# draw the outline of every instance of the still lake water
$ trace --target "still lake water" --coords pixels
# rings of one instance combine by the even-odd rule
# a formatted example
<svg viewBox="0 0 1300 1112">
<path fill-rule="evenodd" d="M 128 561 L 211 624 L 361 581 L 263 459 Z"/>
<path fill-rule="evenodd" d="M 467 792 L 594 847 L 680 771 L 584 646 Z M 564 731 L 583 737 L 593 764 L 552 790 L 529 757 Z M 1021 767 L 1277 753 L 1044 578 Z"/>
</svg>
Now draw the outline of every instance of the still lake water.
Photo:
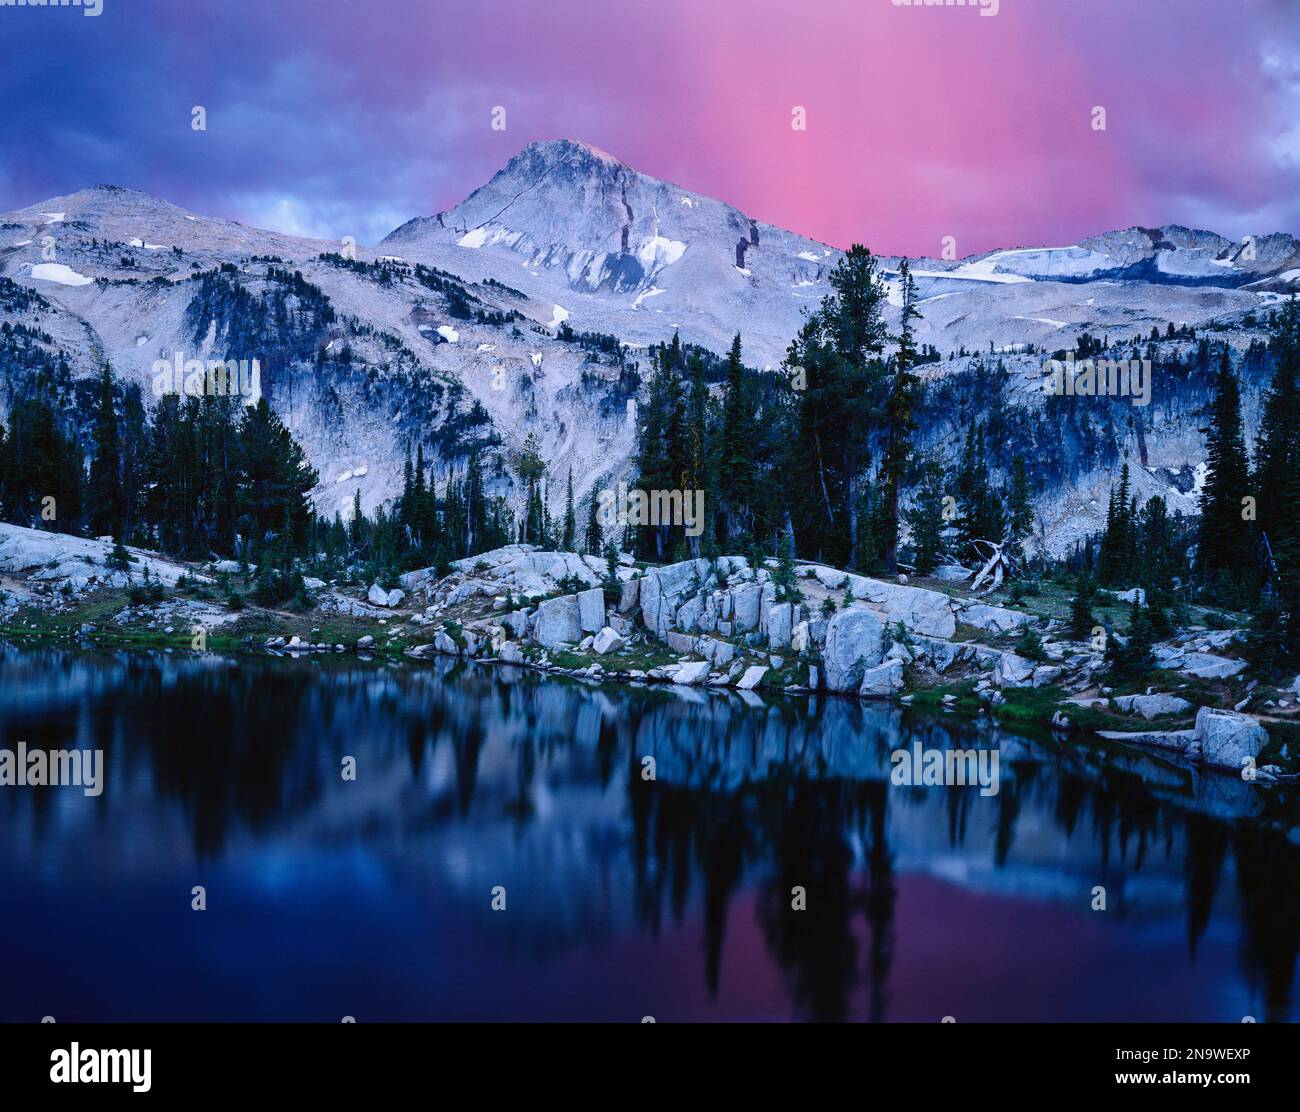
<svg viewBox="0 0 1300 1112">
<path fill-rule="evenodd" d="M 294 1020 L 695 1020 L 987 1021 L 992 1020 L 1291 1020 L 1300 925 L 1300 850 L 1284 833 L 1298 821 L 1294 796 L 1265 795 L 1226 777 L 1198 777 L 1129 753 L 1015 736 L 992 725 L 840 699 L 774 699 L 586 685 L 519 670 L 467 665 L 20 650 L 0 645 L 0 746 L 92 747 L 105 751 L 105 791 L 0 787 L 0 1020 Z M 927 746 L 1000 746 L 1001 789 L 892 786 L 889 752 L 917 739 Z M 190 910 L 192 886 L 206 887 L 207 911 Z M 791 911 L 792 887 L 807 889 L 807 911 Z M 491 910 L 493 887 L 505 886 L 507 911 Z M 1106 887 L 1107 911 L 1090 909 L 1096 885 Z M 343 757 L 356 757 L 357 780 L 341 779 Z M 641 778 L 643 756 L 655 756 L 656 780 Z"/>
</svg>

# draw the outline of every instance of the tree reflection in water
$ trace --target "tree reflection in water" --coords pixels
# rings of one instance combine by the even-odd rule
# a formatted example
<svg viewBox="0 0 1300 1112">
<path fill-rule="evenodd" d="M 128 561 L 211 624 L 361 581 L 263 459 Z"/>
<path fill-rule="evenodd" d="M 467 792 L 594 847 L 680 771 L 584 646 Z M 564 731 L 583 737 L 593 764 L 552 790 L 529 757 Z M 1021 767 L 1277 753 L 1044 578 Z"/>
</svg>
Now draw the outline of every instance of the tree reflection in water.
<svg viewBox="0 0 1300 1112">
<path fill-rule="evenodd" d="M 1003 733 L 990 724 L 828 698 L 759 702 L 719 693 L 605 688 L 513 670 L 445 663 L 412 667 L 339 658 L 306 660 L 0 650 L 0 745 L 101 747 L 109 773 L 106 792 L 77 827 L 58 810 L 55 792 L 10 792 L 0 797 L 0 820 L 9 845 L 47 846 L 93 837 L 109 848 L 129 844 L 144 827 L 161 840 L 180 823 L 197 862 L 218 865 L 254 844 L 401 844 L 393 869 L 426 869 L 449 845 L 474 879 L 490 855 L 514 855 L 525 888 L 546 911 L 491 926 L 487 942 L 542 963 L 609 942 L 625 922 L 651 940 L 698 919 L 700 974 L 711 1000 L 723 993 L 725 956 L 743 904 L 785 985 L 793 1014 L 811 1020 L 890 1020 L 890 981 L 899 950 L 900 886 L 907 876 L 936 875 L 971 891 L 1086 908 L 1092 886 L 1106 885 L 1112 923 L 1140 924 L 1169 911 L 1162 886 L 1173 885 L 1191 964 L 1215 916 L 1236 915 L 1241 975 L 1270 1020 L 1289 1019 L 1300 929 L 1300 849 L 1285 836 L 1297 823 L 1295 799 L 1219 777 L 1199 777 L 1136 755 Z M 916 740 L 929 747 L 999 746 L 1003 760 L 1000 790 L 892 787 L 888 754 Z M 361 774 L 355 786 L 340 780 L 340 761 L 356 755 Z M 791 907 L 795 887 L 806 891 L 807 911 Z M 953 924 L 952 946 L 964 945 L 962 924 Z M 655 779 L 642 776 L 646 756 L 654 757 Z"/>
</svg>

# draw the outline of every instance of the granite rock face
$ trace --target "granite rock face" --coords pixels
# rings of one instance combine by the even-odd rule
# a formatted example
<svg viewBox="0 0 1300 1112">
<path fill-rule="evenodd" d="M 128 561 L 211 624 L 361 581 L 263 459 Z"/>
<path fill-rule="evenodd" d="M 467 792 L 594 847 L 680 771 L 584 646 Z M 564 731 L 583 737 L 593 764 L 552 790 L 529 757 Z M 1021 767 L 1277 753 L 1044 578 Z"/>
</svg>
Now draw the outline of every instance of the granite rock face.
<svg viewBox="0 0 1300 1112">
<path fill-rule="evenodd" d="M 553 649 L 562 644 L 576 645 L 582 639 L 582 632 L 578 599 L 574 594 L 543 601 L 538 605 L 534 623 L 533 634 L 534 640 L 545 648 Z"/>
<path fill-rule="evenodd" d="M 874 614 L 862 608 L 852 607 L 837 613 L 829 620 L 823 654 L 826 686 L 833 691 L 845 692 L 857 690 L 867 668 L 874 668 L 884 658 L 884 625 Z"/>
<path fill-rule="evenodd" d="M 870 698 L 880 698 L 889 697 L 902 690 L 904 683 L 904 666 L 901 660 L 894 659 L 864 671 L 863 679 L 859 688 L 859 695 Z"/>
<path fill-rule="evenodd" d="M 1245 761 L 1257 759 L 1268 740 L 1268 733 L 1255 718 L 1235 712 L 1203 706 L 1197 713 L 1195 731 L 1202 762 L 1216 768 L 1240 772 Z"/>
<path fill-rule="evenodd" d="M 595 636 L 592 646 L 592 650 L 599 655 L 620 651 L 625 645 L 624 639 L 611 627 L 605 626 Z"/>
<path fill-rule="evenodd" d="M 1036 666 L 1035 662 L 1012 653 L 1003 653 L 995 665 L 993 672 L 993 683 L 1000 688 L 1030 687 Z"/>
<path fill-rule="evenodd" d="M 1191 709 L 1192 703 L 1180 697 L 1168 694 L 1119 696 L 1115 700 L 1116 706 L 1123 711 L 1138 714 L 1148 720 L 1165 715 L 1182 713 Z"/>
<path fill-rule="evenodd" d="M 605 627 L 605 607 L 604 592 L 602 588 L 597 587 L 580 592 L 577 596 L 580 615 L 580 626 L 583 632 L 596 633 Z"/>
</svg>

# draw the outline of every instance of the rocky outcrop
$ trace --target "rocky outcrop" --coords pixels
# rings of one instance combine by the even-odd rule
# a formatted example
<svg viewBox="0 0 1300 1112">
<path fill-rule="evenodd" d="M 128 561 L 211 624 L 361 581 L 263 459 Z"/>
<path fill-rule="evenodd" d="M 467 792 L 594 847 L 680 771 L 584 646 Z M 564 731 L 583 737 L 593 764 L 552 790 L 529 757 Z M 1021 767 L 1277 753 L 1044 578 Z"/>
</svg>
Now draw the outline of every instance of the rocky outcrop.
<svg viewBox="0 0 1300 1112">
<path fill-rule="evenodd" d="M 845 581 L 848 577 L 848 573 L 832 568 L 817 565 L 813 570 L 814 577 L 825 587 L 830 590 L 837 590 L 843 586 Z"/>
<path fill-rule="evenodd" d="M 935 568 L 932 573 L 932 577 L 941 581 L 952 582 L 960 582 L 968 579 L 975 574 L 972 570 L 959 565 L 942 565 Z"/>
<path fill-rule="evenodd" d="M 456 605 L 481 595 L 501 596 L 508 595 L 520 601 L 539 598 L 578 584 L 587 590 L 602 584 L 607 573 L 605 561 L 599 557 L 574 553 L 544 551 L 531 544 L 513 544 L 452 563 L 451 575 L 438 579 L 435 568 L 424 568 L 405 573 L 400 578 L 401 587 L 409 594 L 420 592 L 428 602 L 445 605 Z M 621 583 L 631 582 L 636 574 L 630 556 L 621 553 L 616 574 Z"/>
<path fill-rule="evenodd" d="M 792 626 L 794 607 L 790 602 L 776 604 L 770 607 L 767 622 L 768 648 L 773 651 L 789 648 L 791 644 Z"/>
<path fill-rule="evenodd" d="M 400 589 L 386 590 L 377 583 L 373 583 L 367 593 L 367 601 L 373 606 L 389 608 L 400 606 L 405 599 L 405 592 Z"/>
<path fill-rule="evenodd" d="M 660 637 L 676 626 L 678 611 L 684 601 L 698 591 L 709 574 L 709 563 L 703 559 L 686 561 L 647 571 L 640 581 L 639 600 L 643 623 L 654 635 Z"/>
<path fill-rule="evenodd" d="M 763 632 L 772 650 L 791 647 L 791 638 L 800 618 L 793 603 L 779 601 L 767 568 L 751 569 L 742 557 L 721 557 L 713 565 L 704 560 L 690 560 L 648 571 L 637 586 L 642 620 L 648 630 L 661 639 L 669 630 L 719 632 L 726 636 Z M 949 640 L 956 632 L 959 608 L 949 596 L 937 591 L 855 575 L 820 565 L 804 565 L 797 569 L 799 577 L 813 579 L 828 591 L 849 590 L 857 608 L 871 612 L 882 625 L 900 625 L 910 634 Z M 1031 619 L 1019 612 L 981 604 L 971 610 L 971 624 L 997 632 L 1013 630 Z M 801 636 L 802 651 L 817 640 L 816 635 L 807 641 Z"/>
<path fill-rule="evenodd" d="M 707 661 L 682 663 L 673 676 L 672 681 L 675 685 L 688 686 L 693 686 L 703 682 L 709 675 L 710 667 Z"/>
<path fill-rule="evenodd" d="M 582 634 L 579 602 L 577 595 L 567 595 L 543 601 L 538 605 L 533 628 L 533 639 L 545 648 L 553 649 L 563 644 L 575 645 L 581 640 Z"/>
<path fill-rule="evenodd" d="M 1030 615 L 1014 610 L 982 603 L 970 601 L 959 605 L 959 618 L 965 624 L 992 633 L 1005 633 L 1014 631 L 1032 622 Z"/>
<path fill-rule="evenodd" d="M 619 652 L 624 646 L 626 641 L 613 629 L 607 626 L 597 633 L 592 644 L 592 650 L 599 655 L 604 655 L 611 652 Z"/>
<path fill-rule="evenodd" d="M 522 639 L 529 635 L 533 619 L 529 612 L 525 610 L 516 610 L 501 616 L 500 621 L 503 626 L 509 629 L 515 638 Z"/>
<path fill-rule="evenodd" d="M 1184 672 L 1194 677 L 1204 679 L 1219 679 L 1231 677 L 1243 671 L 1247 666 L 1247 662 L 1243 660 L 1226 658 L 1207 653 L 1187 652 L 1184 656 L 1181 667 Z"/>
<path fill-rule="evenodd" d="M 1002 653 L 993 667 L 993 683 L 1000 688 L 1014 688 L 1031 686 L 1036 665 L 1034 661 L 1019 656 L 1013 653 Z"/>
<path fill-rule="evenodd" d="M 762 595 L 762 587 L 758 584 L 745 583 L 735 587 L 729 592 L 731 601 L 732 625 L 735 633 L 745 633 L 758 629 Z"/>
<path fill-rule="evenodd" d="M 1103 731 L 1100 736 L 1127 744 L 1170 751 L 1190 761 L 1228 772 L 1240 773 L 1248 760 L 1255 760 L 1268 742 L 1268 733 L 1256 719 L 1233 711 L 1202 707 L 1197 714 L 1193 730 L 1129 732 Z"/>
<path fill-rule="evenodd" d="M 1148 720 L 1166 715 L 1185 713 L 1192 708 L 1192 704 L 1184 698 L 1168 694 L 1153 694 L 1149 695 L 1134 695 L 1120 696 L 1115 699 L 1116 706 L 1125 712 L 1138 714 Z"/>
<path fill-rule="evenodd" d="M 885 582 L 856 575 L 848 575 L 847 580 L 856 600 L 868 603 L 883 612 L 881 616 L 890 623 L 901 623 L 912 633 L 941 638 L 950 638 L 956 633 L 956 622 L 951 599 L 947 595 L 926 589 Z"/>
<path fill-rule="evenodd" d="M 1199 758 L 1199 747 L 1195 730 L 1163 731 L 1148 730 L 1136 732 L 1108 731 L 1099 731 L 1098 736 L 1137 747 L 1165 750 L 1193 761 Z"/>
<path fill-rule="evenodd" d="M 1218 768 L 1240 772 L 1245 761 L 1256 759 L 1268 741 L 1268 733 L 1255 718 L 1235 712 L 1202 706 L 1197 714 L 1195 728 L 1202 763 Z"/>
<path fill-rule="evenodd" d="M 838 612 L 829 620 L 823 654 L 826 686 L 833 691 L 845 692 L 854 691 L 860 686 L 866 669 L 876 667 L 883 658 L 885 651 L 885 633 L 882 621 L 870 611 L 856 606 Z"/>
<path fill-rule="evenodd" d="M 525 662 L 525 657 L 521 647 L 514 642 L 507 642 L 502 645 L 498 651 L 497 658 L 504 663 L 521 664 Z"/>
<path fill-rule="evenodd" d="M 464 578 L 443 598 L 449 602 L 470 592 L 491 597 L 491 617 L 464 623 L 463 637 L 490 635 L 493 652 L 503 660 L 517 653 L 503 648 L 508 637 L 536 645 L 540 653 L 518 650 L 540 667 L 590 676 L 602 671 L 595 658 L 622 651 L 638 642 L 656 642 L 678 661 L 628 673 L 630 677 L 685 686 L 759 684 L 771 668 L 795 670 L 781 681 L 789 686 L 881 698 L 898 695 L 911 668 L 917 681 L 961 667 L 962 674 L 984 673 L 978 688 L 985 703 L 998 703 L 1001 690 L 1065 683 L 1078 692 L 1092 686 L 1101 657 L 1049 640 L 1043 645 L 1047 660 L 1032 660 L 991 644 L 951 640 L 959 623 L 1003 636 L 1034 620 L 1023 612 L 913 586 L 855 575 L 817 564 L 796 565 L 801 601 L 779 601 L 771 565 L 754 568 L 741 556 L 693 559 L 636 573 L 627 568 L 616 607 L 607 607 L 603 586 L 594 586 L 511 610 L 511 592 L 492 578 Z M 552 574 L 588 564 L 587 558 L 514 546 L 489 555 L 497 568 Z M 1190 710 L 1188 702 L 1170 694 L 1120 697 L 1118 707 L 1149 719 Z M 593 659 L 578 670 L 551 662 L 546 653 L 565 646 Z M 1183 751 L 1200 744 L 1172 734 L 1153 744 Z M 1192 664 L 1234 665 L 1225 658 L 1187 652 Z M 420 626 L 436 622 L 437 604 L 408 620 Z M 462 561 L 462 571 L 486 575 L 482 562 Z M 1210 647 L 1210 634 L 1200 633 L 1191 648 Z M 459 647 L 460 655 L 474 655 L 474 648 Z M 424 589 L 442 591 L 441 583 Z"/>
<path fill-rule="evenodd" d="M 53 591 L 58 595 L 75 596 L 100 587 L 123 587 L 142 580 L 145 574 L 164 585 L 174 587 L 182 575 L 202 583 L 211 583 L 210 578 L 144 550 L 127 546 L 129 560 L 125 569 L 112 566 L 111 557 L 114 545 L 111 538 L 93 540 L 8 524 L 0 523 L 0 575 L 26 581 L 33 593 Z M 29 593 L 24 589 L 17 597 L 26 602 Z"/>
<path fill-rule="evenodd" d="M 640 578 L 631 578 L 623 581 L 621 585 L 620 601 L 618 607 L 619 614 L 626 615 L 633 613 L 639 605 L 639 596 Z"/>
<path fill-rule="evenodd" d="M 863 678 L 859 688 L 859 694 L 865 697 L 876 698 L 890 697 L 902 690 L 904 683 L 904 663 L 900 660 L 894 659 L 864 671 Z"/>
<path fill-rule="evenodd" d="M 738 651 L 735 645 L 706 636 L 702 636 L 697 640 L 695 650 L 715 667 L 723 667 L 731 663 Z"/>
<path fill-rule="evenodd" d="M 579 610 L 580 627 L 583 632 L 596 633 L 602 630 L 605 625 L 605 605 L 604 592 L 602 588 L 596 587 L 578 593 L 577 598 Z"/>
</svg>

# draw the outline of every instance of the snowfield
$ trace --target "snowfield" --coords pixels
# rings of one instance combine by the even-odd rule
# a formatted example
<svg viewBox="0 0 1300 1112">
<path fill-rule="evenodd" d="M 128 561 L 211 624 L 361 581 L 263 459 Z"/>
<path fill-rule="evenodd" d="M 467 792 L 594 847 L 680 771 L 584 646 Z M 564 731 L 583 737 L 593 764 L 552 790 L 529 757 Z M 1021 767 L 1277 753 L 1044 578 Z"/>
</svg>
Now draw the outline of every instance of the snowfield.
<svg viewBox="0 0 1300 1112">
<path fill-rule="evenodd" d="M 66 265 L 58 263 L 44 263 L 34 265 L 31 270 L 31 276 L 36 280 L 47 281 L 69 286 L 83 286 L 91 283 L 94 279 L 78 273 Z"/>
</svg>

